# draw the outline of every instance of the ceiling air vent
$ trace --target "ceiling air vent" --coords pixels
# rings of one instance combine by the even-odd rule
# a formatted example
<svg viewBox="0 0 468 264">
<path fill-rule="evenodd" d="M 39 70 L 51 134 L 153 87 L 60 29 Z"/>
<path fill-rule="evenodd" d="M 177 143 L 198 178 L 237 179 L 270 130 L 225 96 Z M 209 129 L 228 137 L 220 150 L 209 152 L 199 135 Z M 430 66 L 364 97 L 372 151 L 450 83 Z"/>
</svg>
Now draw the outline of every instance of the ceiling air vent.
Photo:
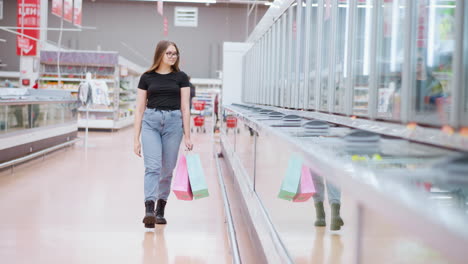
<svg viewBox="0 0 468 264">
<path fill-rule="evenodd" d="M 175 26 L 182 27 L 197 27 L 198 23 L 198 8 L 194 7 L 176 7 L 175 10 Z"/>
</svg>

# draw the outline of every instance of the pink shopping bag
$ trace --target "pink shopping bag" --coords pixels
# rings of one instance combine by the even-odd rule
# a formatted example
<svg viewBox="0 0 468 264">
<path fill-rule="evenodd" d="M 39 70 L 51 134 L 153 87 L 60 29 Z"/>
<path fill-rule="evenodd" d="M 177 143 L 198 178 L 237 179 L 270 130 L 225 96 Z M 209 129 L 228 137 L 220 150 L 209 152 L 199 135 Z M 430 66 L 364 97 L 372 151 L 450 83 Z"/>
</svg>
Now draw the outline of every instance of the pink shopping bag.
<svg viewBox="0 0 468 264">
<path fill-rule="evenodd" d="M 304 202 L 308 200 L 316 193 L 315 186 L 313 182 L 311 173 L 309 168 L 303 165 L 302 167 L 300 183 L 299 189 L 297 194 L 293 197 L 293 202 Z"/>
<path fill-rule="evenodd" d="M 179 161 L 176 172 L 173 185 L 173 191 L 176 196 L 179 200 L 186 200 L 188 201 L 193 200 L 193 196 L 192 192 L 189 178 L 188 171 L 186 156 L 183 154 L 179 157 Z"/>
</svg>

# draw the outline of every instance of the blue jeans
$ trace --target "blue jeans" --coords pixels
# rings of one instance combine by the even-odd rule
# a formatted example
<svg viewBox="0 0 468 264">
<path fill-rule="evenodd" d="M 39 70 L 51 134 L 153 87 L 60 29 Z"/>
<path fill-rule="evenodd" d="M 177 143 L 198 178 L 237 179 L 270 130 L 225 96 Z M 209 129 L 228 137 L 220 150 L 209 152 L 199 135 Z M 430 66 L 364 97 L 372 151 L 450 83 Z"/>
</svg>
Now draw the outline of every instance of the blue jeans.
<svg viewBox="0 0 468 264">
<path fill-rule="evenodd" d="M 181 141 L 183 136 L 182 119 L 181 110 L 165 111 L 147 108 L 143 114 L 141 138 L 145 169 L 144 188 L 145 201 L 149 200 L 156 201 L 159 199 L 167 200 L 170 192 L 173 171 L 176 165 Z"/>
<path fill-rule="evenodd" d="M 325 189 L 324 187 L 326 183 L 329 204 L 331 204 L 335 203 L 340 204 L 341 202 L 341 193 L 339 189 L 335 186 L 328 182 L 328 181 L 324 183 L 324 179 L 320 176 L 312 172 L 312 176 L 316 191 L 316 192 L 313 197 L 315 203 L 316 202 L 324 202 L 325 196 Z"/>
</svg>

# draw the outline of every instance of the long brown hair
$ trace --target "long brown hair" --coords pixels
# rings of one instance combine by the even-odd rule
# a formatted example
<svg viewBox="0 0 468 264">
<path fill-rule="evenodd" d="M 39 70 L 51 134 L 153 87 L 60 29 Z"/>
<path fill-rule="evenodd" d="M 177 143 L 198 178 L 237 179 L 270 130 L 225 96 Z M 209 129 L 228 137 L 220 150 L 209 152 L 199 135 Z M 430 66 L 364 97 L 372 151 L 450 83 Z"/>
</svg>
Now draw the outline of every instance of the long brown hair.
<svg viewBox="0 0 468 264">
<path fill-rule="evenodd" d="M 173 42 L 165 40 L 162 40 L 157 44 L 154 56 L 153 65 L 146 71 L 147 73 L 155 71 L 160 65 L 161 62 L 166 51 L 169 46 L 174 46 L 178 55 L 177 59 L 174 65 L 171 66 L 172 70 L 179 73 L 180 69 L 179 68 L 180 54 L 179 50 L 176 44 Z"/>
</svg>

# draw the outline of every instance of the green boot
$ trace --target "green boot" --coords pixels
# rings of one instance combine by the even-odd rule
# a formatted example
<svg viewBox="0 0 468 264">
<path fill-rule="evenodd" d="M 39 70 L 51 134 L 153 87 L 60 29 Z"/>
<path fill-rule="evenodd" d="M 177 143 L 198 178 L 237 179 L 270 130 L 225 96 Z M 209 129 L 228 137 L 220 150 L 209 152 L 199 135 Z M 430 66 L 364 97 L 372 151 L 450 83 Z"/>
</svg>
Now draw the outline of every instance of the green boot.
<svg viewBox="0 0 468 264">
<path fill-rule="evenodd" d="M 314 224 L 316 226 L 326 226 L 325 215 L 324 207 L 323 206 L 323 202 L 317 202 L 315 203 L 316 215 L 316 220 Z"/>
<path fill-rule="evenodd" d="M 339 230 L 340 230 L 344 223 L 341 217 L 340 216 L 340 204 L 336 203 L 332 204 L 331 205 L 331 221 L 330 230 L 334 231 Z"/>
</svg>

